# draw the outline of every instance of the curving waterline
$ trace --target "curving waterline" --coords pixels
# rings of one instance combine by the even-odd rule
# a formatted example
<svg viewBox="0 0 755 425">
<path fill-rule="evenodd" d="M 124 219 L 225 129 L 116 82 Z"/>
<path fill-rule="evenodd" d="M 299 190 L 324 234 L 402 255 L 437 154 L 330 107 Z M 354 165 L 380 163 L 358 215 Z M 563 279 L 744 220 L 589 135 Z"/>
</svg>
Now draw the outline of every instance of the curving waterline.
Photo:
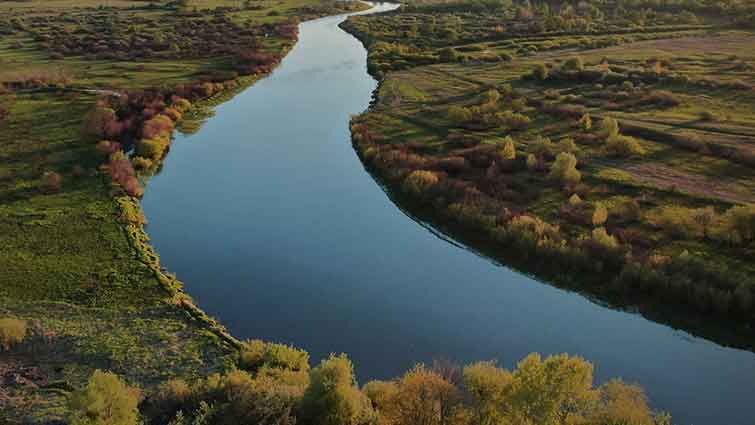
<svg viewBox="0 0 755 425">
<path fill-rule="evenodd" d="M 632 314 L 605 308 L 580 296 L 535 281 L 437 237 L 398 209 L 362 166 L 351 147 L 347 118 L 367 108 L 377 83 L 366 73 L 366 53 L 360 43 L 337 27 L 344 15 L 302 23 L 300 40 L 273 74 L 216 109 L 216 113 L 196 135 L 176 138 L 161 174 L 151 180 L 142 204 L 150 223 L 148 230 L 164 266 L 176 273 L 202 308 L 220 319 L 236 336 L 288 342 L 309 350 L 315 361 L 331 352 L 347 352 L 354 359 L 360 380 L 397 376 L 416 362 L 443 355 L 462 362 L 496 358 L 509 367 L 529 352 L 578 354 L 595 363 L 598 381 L 617 376 L 644 385 L 655 405 L 670 410 L 679 424 L 751 424 L 755 407 L 748 399 L 755 389 L 755 354 L 745 351 L 726 348 Z"/>
</svg>

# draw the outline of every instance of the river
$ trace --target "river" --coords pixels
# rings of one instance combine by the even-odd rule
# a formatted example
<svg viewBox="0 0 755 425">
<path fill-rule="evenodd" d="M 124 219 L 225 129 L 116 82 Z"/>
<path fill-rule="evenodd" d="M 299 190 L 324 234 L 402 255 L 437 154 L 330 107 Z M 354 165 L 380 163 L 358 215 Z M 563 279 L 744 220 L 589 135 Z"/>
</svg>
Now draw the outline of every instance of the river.
<svg viewBox="0 0 755 425">
<path fill-rule="evenodd" d="M 360 43 L 337 26 L 346 16 L 335 16 L 302 23 L 300 40 L 274 73 L 219 107 L 199 132 L 190 136 L 178 135 L 161 173 L 150 180 L 143 202 L 150 235 L 166 269 L 175 272 L 201 307 L 222 321 L 236 336 L 290 343 L 309 350 L 315 362 L 332 352 L 347 352 L 354 361 L 359 381 L 397 376 L 414 364 L 442 357 L 462 362 L 493 359 L 510 368 L 529 352 L 577 354 L 596 364 L 596 380 L 618 377 L 644 385 L 654 405 L 671 412 L 677 425 L 752 425 L 755 421 L 755 353 L 728 348 L 628 313 L 600 306 L 579 295 L 534 280 L 436 236 L 397 208 L 360 162 L 351 145 L 348 127 L 349 116 L 367 109 L 376 83 L 366 72 L 366 52 Z M 381 4 L 371 11 L 384 11 L 396 6 Z"/>
</svg>

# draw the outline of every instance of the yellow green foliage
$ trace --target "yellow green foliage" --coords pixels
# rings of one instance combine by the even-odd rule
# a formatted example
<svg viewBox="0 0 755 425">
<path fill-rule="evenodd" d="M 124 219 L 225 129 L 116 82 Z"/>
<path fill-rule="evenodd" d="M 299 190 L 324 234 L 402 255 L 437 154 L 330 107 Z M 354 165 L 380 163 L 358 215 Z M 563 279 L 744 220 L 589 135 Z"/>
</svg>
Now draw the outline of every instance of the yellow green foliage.
<svg viewBox="0 0 755 425">
<path fill-rule="evenodd" d="M 577 161 L 576 157 L 572 154 L 567 152 L 562 152 L 557 155 L 556 159 L 552 165 L 549 175 L 550 179 L 566 184 L 577 184 L 581 179 L 581 173 L 576 169 Z"/>
<path fill-rule="evenodd" d="M 503 159 L 510 160 L 514 160 L 516 157 L 516 147 L 513 139 L 509 135 L 503 139 L 503 146 L 501 150 L 501 155 Z"/>
<path fill-rule="evenodd" d="M 10 350 L 15 345 L 23 341 L 27 332 L 27 328 L 26 321 L 13 318 L 4 318 L 0 320 L 0 349 L 5 350 Z"/>
<path fill-rule="evenodd" d="M 408 191 L 418 194 L 422 194 L 430 187 L 438 183 L 439 179 L 435 173 L 431 171 L 419 170 L 415 170 L 406 177 L 404 181 L 404 188 Z"/>
<path fill-rule="evenodd" d="M 142 396 L 138 389 L 128 386 L 115 374 L 96 370 L 85 387 L 74 392 L 69 398 L 69 424 L 74 425 L 137 425 L 139 418 L 138 405 Z"/>
<path fill-rule="evenodd" d="M 305 371 L 309 370 L 309 354 L 305 351 L 288 345 L 276 343 L 264 342 L 260 340 L 249 340 L 244 342 L 240 351 L 240 357 L 239 361 L 240 367 L 250 370 L 255 370 L 263 366 L 274 368 L 287 369 L 295 371 Z"/>
<path fill-rule="evenodd" d="M 608 211 L 604 204 L 600 202 L 595 204 L 595 209 L 592 216 L 592 224 L 595 226 L 602 226 L 606 221 L 608 217 Z"/>
<path fill-rule="evenodd" d="M 592 241 L 598 245 L 604 248 L 609 249 L 614 249 L 618 247 L 618 241 L 611 235 L 609 235 L 604 227 L 597 227 L 592 232 Z"/>
<path fill-rule="evenodd" d="M 345 354 L 337 355 L 332 355 L 310 371 L 310 384 L 303 396 L 300 407 L 300 417 L 303 423 L 322 425 L 354 425 L 367 423 L 376 420 L 376 415 L 369 400 L 359 389 L 356 385 L 352 363 Z"/>
</svg>

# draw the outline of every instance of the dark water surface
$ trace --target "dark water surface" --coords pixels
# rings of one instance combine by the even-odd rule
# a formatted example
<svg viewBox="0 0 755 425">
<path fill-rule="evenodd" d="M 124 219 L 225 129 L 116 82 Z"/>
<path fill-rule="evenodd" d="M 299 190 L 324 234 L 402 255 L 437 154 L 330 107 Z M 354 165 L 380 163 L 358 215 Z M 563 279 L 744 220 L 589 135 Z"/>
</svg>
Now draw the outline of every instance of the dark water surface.
<svg viewBox="0 0 755 425">
<path fill-rule="evenodd" d="M 343 15 L 303 23 L 299 42 L 274 73 L 222 106 L 196 136 L 178 136 L 162 172 L 150 181 L 143 204 L 149 221 L 149 232 L 165 267 L 178 275 L 201 307 L 221 320 L 238 337 L 288 342 L 309 350 L 314 362 L 331 352 L 348 352 L 355 362 L 359 380 L 397 376 L 415 363 L 442 356 L 462 362 L 495 358 L 509 368 L 529 352 L 578 354 L 595 363 L 599 382 L 613 376 L 644 385 L 655 405 L 671 411 L 677 424 L 755 425 L 755 356 L 752 352 L 726 348 L 631 314 L 599 306 L 578 295 L 542 284 L 436 237 L 399 210 L 364 169 L 351 146 L 348 129 L 349 115 L 365 110 L 377 83 L 366 73 L 366 53 L 360 43 L 337 27 Z"/>
</svg>

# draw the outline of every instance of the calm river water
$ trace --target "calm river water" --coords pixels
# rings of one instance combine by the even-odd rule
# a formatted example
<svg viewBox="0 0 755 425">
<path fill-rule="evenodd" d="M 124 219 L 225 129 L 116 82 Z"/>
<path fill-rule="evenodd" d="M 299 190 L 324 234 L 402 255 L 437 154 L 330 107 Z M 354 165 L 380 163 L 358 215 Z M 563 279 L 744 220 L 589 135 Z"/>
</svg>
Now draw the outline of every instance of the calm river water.
<svg viewBox="0 0 755 425">
<path fill-rule="evenodd" d="M 496 358 L 508 368 L 530 352 L 578 354 L 595 363 L 597 381 L 616 376 L 645 386 L 655 406 L 671 411 L 678 425 L 755 425 L 755 353 L 727 348 L 633 315 L 599 306 L 579 295 L 555 288 L 493 263 L 434 235 L 399 210 L 362 166 L 351 145 L 348 128 L 349 116 L 367 109 L 376 82 L 366 73 L 366 52 L 358 41 L 336 26 L 346 17 L 336 16 L 303 23 L 299 42 L 273 74 L 223 105 L 195 136 L 178 136 L 161 173 L 150 181 L 143 203 L 149 222 L 148 230 L 166 268 L 177 274 L 201 307 L 221 320 L 237 337 L 287 342 L 309 350 L 315 362 L 332 352 L 348 352 L 355 362 L 359 381 L 397 376 L 417 362 L 428 362 L 439 356 L 463 362 Z M 379 5 L 373 11 L 385 11 L 395 6 Z"/>
</svg>

